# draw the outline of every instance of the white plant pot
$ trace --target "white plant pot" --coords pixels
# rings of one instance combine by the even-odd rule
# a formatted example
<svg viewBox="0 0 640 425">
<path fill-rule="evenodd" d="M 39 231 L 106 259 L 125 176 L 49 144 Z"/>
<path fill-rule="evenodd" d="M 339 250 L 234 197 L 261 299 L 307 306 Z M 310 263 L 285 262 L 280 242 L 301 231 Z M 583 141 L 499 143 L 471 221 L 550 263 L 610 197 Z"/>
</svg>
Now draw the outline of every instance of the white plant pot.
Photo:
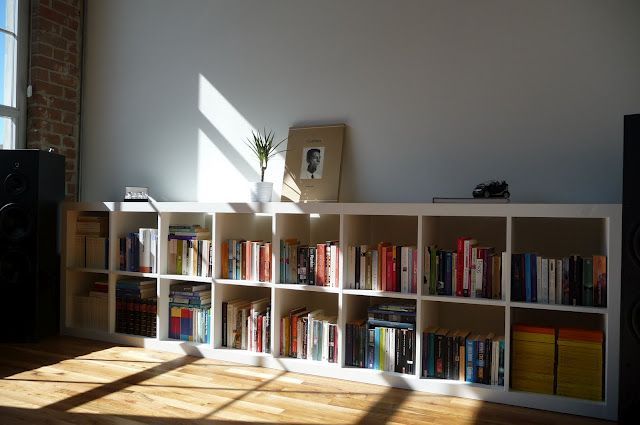
<svg viewBox="0 0 640 425">
<path fill-rule="evenodd" d="M 264 202 L 270 202 L 272 197 L 273 183 L 271 182 L 254 182 L 250 184 L 250 197 L 251 201 Z"/>
</svg>

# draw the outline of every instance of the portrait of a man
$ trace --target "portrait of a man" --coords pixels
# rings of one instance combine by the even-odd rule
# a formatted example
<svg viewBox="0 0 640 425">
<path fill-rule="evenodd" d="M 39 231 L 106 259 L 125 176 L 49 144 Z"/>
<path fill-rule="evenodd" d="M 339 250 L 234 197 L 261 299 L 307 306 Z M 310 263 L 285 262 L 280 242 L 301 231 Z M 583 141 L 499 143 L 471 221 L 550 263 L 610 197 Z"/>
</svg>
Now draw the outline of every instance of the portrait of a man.
<svg viewBox="0 0 640 425">
<path fill-rule="evenodd" d="M 307 147 L 303 149 L 302 156 L 301 166 L 300 179 L 321 179 L 323 172 L 323 164 L 325 147 Z"/>
</svg>

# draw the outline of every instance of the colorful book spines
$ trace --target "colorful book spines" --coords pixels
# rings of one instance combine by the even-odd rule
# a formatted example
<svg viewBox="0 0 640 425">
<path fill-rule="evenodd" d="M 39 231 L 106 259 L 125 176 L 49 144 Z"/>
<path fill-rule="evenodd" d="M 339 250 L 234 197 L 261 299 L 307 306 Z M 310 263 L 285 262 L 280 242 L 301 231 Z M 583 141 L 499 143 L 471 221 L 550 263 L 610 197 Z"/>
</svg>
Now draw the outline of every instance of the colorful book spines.
<svg viewBox="0 0 640 425">
<path fill-rule="evenodd" d="M 322 286 L 338 287 L 339 275 L 339 261 L 340 249 L 338 241 L 328 241 L 314 245 L 309 245 L 301 244 L 299 240 L 295 239 L 285 239 L 280 241 L 280 256 L 279 260 L 280 270 L 280 283 L 299 284 Z"/>
</svg>

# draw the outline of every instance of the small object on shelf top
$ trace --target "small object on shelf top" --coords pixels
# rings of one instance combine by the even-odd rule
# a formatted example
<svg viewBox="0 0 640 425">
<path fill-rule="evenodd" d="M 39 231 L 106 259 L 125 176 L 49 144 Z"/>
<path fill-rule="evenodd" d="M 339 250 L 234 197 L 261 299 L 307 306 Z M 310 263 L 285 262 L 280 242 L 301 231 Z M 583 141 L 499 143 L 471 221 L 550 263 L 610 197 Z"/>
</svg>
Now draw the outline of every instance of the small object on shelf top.
<svg viewBox="0 0 640 425">
<path fill-rule="evenodd" d="M 478 184 L 474 189 L 472 193 L 474 198 L 502 198 L 507 199 L 511 196 L 508 190 L 508 184 L 503 180 L 491 180 Z"/>
<path fill-rule="evenodd" d="M 124 202 L 148 202 L 148 187 L 135 187 L 125 186 L 125 193 Z"/>
</svg>

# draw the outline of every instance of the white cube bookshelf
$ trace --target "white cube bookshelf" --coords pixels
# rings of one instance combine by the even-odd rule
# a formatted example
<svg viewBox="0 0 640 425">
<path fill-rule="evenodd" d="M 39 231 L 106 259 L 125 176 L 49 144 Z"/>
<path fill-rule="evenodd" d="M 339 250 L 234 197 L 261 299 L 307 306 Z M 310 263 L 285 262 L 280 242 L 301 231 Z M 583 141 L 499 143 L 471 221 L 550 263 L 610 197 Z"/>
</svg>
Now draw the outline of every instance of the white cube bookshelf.
<svg viewBox="0 0 640 425">
<path fill-rule="evenodd" d="M 61 332 L 65 334 L 287 370 L 295 372 L 417 390 L 607 419 L 617 419 L 621 236 L 621 205 L 547 204 L 410 204 L 182 203 L 66 203 L 62 209 Z M 511 325 L 515 323 L 556 327 L 573 326 L 602 330 L 605 334 L 604 401 L 594 401 L 517 391 L 510 388 L 509 379 Z M 535 252 L 548 257 L 607 255 L 607 307 L 536 304 L 511 301 L 510 276 L 511 253 Z M 344 330 L 347 322 L 366 317 L 366 307 L 384 301 L 403 301 L 417 306 L 415 374 L 411 375 L 345 366 Z M 431 326 L 505 335 L 505 385 L 500 387 L 437 379 L 422 379 L 421 350 L 422 331 Z M 469 236 L 506 254 L 502 275 L 502 300 L 430 295 L 422 284 L 424 251 L 430 245 L 453 250 L 459 236 Z M 346 247 L 357 244 L 375 246 L 381 241 L 417 247 L 417 294 L 347 289 L 344 284 L 347 274 Z M 338 317 L 339 356 L 336 364 L 283 357 L 279 353 L 280 318 L 293 308 L 302 305 L 323 310 Z M 280 283 L 279 263 L 280 241 L 294 238 L 306 245 L 338 239 L 340 248 L 340 284 L 338 288 Z M 270 296 L 272 318 L 270 355 L 221 347 L 221 303 L 234 298 L 256 299 Z M 176 282 L 204 282 L 212 284 L 212 332 L 210 344 L 195 344 L 168 339 L 168 301 L 170 285 Z M 115 283 L 123 275 L 157 279 L 158 297 L 157 339 L 115 333 Z M 211 229 L 214 255 L 213 277 L 167 275 L 167 235 L 171 224 L 198 224 Z M 272 243 L 271 282 L 231 280 L 221 274 L 220 244 L 227 239 L 259 240 Z M 107 215 L 109 219 L 109 270 L 97 270 L 73 267 L 75 222 L 82 215 Z M 158 274 L 120 271 L 118 238 L 141 227 L 159 228 Z M 106 316 L 84 321 L 87 296 L 91 283 L 96 280 L 109 281 Z"/>
</svg>

